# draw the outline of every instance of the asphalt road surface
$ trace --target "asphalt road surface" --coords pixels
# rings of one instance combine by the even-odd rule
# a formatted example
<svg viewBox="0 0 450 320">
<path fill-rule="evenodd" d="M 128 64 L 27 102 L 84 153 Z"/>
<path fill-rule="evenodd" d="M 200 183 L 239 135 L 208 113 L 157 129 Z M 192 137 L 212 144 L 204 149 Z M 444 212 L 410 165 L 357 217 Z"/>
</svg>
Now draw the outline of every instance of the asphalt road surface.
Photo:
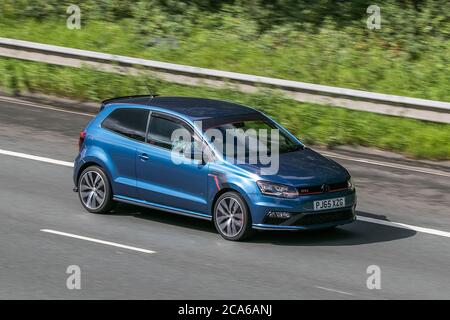
<svg viewBox="0 0 450 320">
<path fill-rule="evenodd" d="M 359 221 L 330 232 L 260 232 L 248 242 L 238 243 L 223 240 L 208 222 L 163 212 L 120 204 L 115 214 L 95 215 L 84 211 L 72 189 L 72 168 L 66 165 L 44 162 L 6 154 L 4 150 L 70 162 L 76 157 L 78 134 L 90 119 L 88 115 L 42 108 L 25 104 L 2 101 L 0 105 L 0 161 L 0 299 L 7 299 L 315 299 L 450 299 L 450 176 L 425 173 L 391 167 L 338 159 L 353 175 L 358 194 L 358 215 L 376 220 Z M 66 283 L 69 276 L 66 272 L 70 265 L 80 266 L 81 274 L 81 289 L 68 290 Z M 381 272 L 381 289 L 369 289 L 367 267 L 377 265 Z M 40 231 L 46 229 L 111 242 L 101 243 L 87 239 Z M 386 221 L 402 223 L 407 225 L 396 225 Z M 133 248 L 116 247 L 124 244 Z"/>
</svg>

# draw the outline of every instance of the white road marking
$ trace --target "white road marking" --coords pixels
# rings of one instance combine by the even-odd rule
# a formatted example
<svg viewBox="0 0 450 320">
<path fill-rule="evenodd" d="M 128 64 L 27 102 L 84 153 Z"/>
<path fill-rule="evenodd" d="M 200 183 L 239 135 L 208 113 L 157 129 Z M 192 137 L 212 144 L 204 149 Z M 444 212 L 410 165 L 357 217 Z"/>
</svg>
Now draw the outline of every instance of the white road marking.
<svg viewBox="0 0 450 320">
<path fill-rule="evenodd" d="M 368 222 L 400 228 L 413 230 L 419 232 L 426 233 L 434 235 L 446 237 L 450 238 L 450 232 L 443 231 L 415 226 L 396 222 L 392 222 L 383 220 L 370 218 L 361 216 L 358 216 L 357 219 L 363 221 Z M 70 167 L 74 167 L 73 163 L 42 157 L 36 156 L 20 153 L 0 149 L 0 154 L 33 160 L 54 164 Z"/>
<path fill-rule="evenodd" d="M 67 110 L 59 108 L 46 106 L 38 104 L 12 98 L 6 97 L 2 97 L 1 96 L 0 101 L 7 102 L 9 102 L 37 108 L 67 113 L 80 115 L 85 116 L 93 117 L 95 115 L 93 114 L 80 112 Z"/>
<path fill-rule="evenodd" d="M 157 253 L 154 251 L 125 245 L 113 242 L 101 240 L 73 234 L 47 229 L 41 229 L 40 231 L 53 234 L 69 237 L 83 240 L 102 244 L 121 248 L 150 254 L 153 253 Z"/>
<path fill-rule="evenodd" d="M 74 167 L 74 164 L 71 162 L 62 161 L 44 157 L 37 156 L 21 153 L 6 150 L 0 149 L 0 154 L 16 157 L 32 160 L 49 163 L 59 165 L 70 167 Z"/>
<path fill-rule="evenodd" d="M 361 216 L 357 216 L 357 220 L 383 225 L 400 228 L 405 229 L 412 230 L 423 233 L 445 237 L 450 238 L 450 232 L 442 231 L 434 229 L 421 227 L 395 222 L 388 221 Z"/>
<path fill-rule="evenodd" d="M 328 291 L 342 294 L 349 295 L 353 296 L 353 294 L 346 292 L 338 290 L 328 288 L 319 286 L 313 286 L 316 288 Z"/>
<path fill-rule="evenodd" d="M 329 152 L 319 152 L 325 156 L 338 159 L 346 160 L 350 161 L 364 163 L 379 166 L 388 167 L 410 171 L 441 176 L 450 177 L 450 172 L 447 172 L 439 170 L 411 166 L 399 164 L 380 161 L 368 159 L 351 157 Z"/>
</svg>

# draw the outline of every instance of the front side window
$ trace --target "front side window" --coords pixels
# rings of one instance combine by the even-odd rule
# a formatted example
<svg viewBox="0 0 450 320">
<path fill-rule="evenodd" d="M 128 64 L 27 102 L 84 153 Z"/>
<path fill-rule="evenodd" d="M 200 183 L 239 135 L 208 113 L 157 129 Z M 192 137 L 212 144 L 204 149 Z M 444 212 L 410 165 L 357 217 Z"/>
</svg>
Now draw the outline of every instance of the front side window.
<svg viewBox="0 0 450 320">
<path fill-rule="evenodd" d="M 102 127 L 132 139 L 140 141 L 145 141 L 145 136 L 146 130 L 149 111 L 144 109 L 131 109 L 125 108 L 123 109 L 117 109 L 110 114 L 102 123 Z"/>
<path fill-rule="evenodd" d="M 164 148 L 171 150 L 176 147 L 179 142 L 174 140 L 172 136 L 174 131 L 180 129 L 184 129 L 189 130 L 179 121 L 174 120 L 161 116 L 152 114 L 148 134 L 148 143 Z M 191 130 L 188 131 L 191 132 Z"/>
<path fill-rule="evenodd" d="M 177 154 L 180 154 L 187 158 L 193 159 L 193 158 L 197 159 L 201 157 L 201 154 L 204 150 L 202 141 L 196 133 L 195 135 L 192 128 L 182 121 L 168 116 L 152 114 L 149 127 L 147 141 L 150 144 L 154 145 L 173 151 Z"/>
</svg>

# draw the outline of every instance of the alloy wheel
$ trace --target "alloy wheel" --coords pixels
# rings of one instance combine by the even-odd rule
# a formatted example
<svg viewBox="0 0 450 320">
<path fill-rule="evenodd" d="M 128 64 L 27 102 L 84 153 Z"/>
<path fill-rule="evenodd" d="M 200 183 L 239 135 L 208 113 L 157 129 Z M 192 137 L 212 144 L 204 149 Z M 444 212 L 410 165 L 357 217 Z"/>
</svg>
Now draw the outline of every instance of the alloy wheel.
<svg viewBox="0 0 450 320">
<path fill-rule="evenodd" d="M 98 172 L 92 171 L 88 171 L 81 177 L 79 190 L 81 199 L 84 205 L 91 210 L 95 210 L 102 206 L 105 200 L 106 191 L 105 188 L 105 183 L 103 178 Z"/>
<path fill-rule="evenodd" d="M 242 229 L 244 225 L 244 213 L 242 208 L 239 202 L 235 199 L 231 197 L 226 197 L 221 200 L 218 204 L 216 210 L 216 218 L 217 224 L 221 232 L 225 235 L 229 237 L 235 237 Z"/>
</svg>

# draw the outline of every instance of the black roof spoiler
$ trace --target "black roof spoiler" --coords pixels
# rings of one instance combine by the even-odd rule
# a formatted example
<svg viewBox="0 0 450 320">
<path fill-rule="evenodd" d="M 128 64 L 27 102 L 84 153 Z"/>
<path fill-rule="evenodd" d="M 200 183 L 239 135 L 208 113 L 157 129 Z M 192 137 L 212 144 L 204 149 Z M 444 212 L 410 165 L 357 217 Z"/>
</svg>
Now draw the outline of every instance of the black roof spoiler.
<svg viewBox="0 0 450 320">
<path fill-rule="evenodd" d="M 135 98 L 142 98 L 147 97 L 150 99 L 151 99 L 160 95 L 157 94 L 149 94 L 145 95 L 133 95 L 129 96 L 117 97 L 109 99 L 104 100 L 101 104 L 100 111 L 102 111 L 106 106 L 107 105 L 111 103 L 118 102 L 122 100 L 132 99 Z"/>
</svg>

